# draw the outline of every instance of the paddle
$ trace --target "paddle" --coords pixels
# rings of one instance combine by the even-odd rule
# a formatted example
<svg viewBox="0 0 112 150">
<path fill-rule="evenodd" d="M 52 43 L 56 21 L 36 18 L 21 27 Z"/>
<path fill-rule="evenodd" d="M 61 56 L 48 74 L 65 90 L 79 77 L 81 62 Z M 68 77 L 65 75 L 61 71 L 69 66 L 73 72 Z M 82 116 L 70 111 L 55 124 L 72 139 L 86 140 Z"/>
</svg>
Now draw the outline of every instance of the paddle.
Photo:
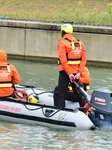
<svg viewBox="0 0 112 150">
<path fill-rule="evenodd" d="M 85 97 L 88 102 L 90 102 L 90 96 L 79 84 L 74 81 L 73 80 L 74 83 L 77 87 L 79 91 L 82 95 L 83 96 Z"/>
</svg>

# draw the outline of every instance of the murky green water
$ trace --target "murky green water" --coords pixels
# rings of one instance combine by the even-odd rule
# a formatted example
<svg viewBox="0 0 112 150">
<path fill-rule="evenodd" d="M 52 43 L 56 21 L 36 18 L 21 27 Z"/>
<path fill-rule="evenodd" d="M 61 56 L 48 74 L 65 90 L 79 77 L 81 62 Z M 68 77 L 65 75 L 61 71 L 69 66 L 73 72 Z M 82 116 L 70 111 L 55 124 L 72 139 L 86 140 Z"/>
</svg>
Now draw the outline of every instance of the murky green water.
<svg viewBox="0 0 112 150">
<path fill-rule="evenodd" d="M 112 130 L 106 130 L 108 129 L 103 130 L 87 131 L 80 130 L 69 131 L 61 130 L 57 130 L 41 126 L 40 126 L 17 124 L 0 122 L 0 149 L 3 150 L 57 150 L 111 150 L 112 148 Z M 53 90 L 56 85 L 57 85 L 58 75 L 58 66 L 53 64 L 45 64 L 33 62 L 24 61 L 20 61 L 10 60 L 9 63 L 14 64 L 20 73 L 22 78 L 22 82 L 21 84 L 37 86 L 37 87 L 41 87 L 48 90 Z M 89 67 L 91 78 L 91 90 L 88 92 L 91 93 L 95 89 L 101 88 L 102 89 L 107 89 L 112 90 L 112 69 L 108 69 L 100 68 Z"/>
</svg>

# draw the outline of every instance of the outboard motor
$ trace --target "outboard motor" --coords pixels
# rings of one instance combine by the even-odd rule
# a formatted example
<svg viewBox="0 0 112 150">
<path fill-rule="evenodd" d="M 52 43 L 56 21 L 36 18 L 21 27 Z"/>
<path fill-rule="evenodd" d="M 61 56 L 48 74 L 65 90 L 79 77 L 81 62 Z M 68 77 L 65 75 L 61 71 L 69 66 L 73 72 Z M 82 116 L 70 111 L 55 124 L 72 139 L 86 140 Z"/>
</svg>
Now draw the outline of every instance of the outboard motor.
<svg viewBox="0 0 112 150">
<path fill-rule="evenodd" d="M 90 104 L 94 109 L 95 107 L 95 111 L 94 111 L 91 113 L 90 118 L 97 127 L 102 128 L 112 128 L 112 91 L 103 90 L 99 89 L 100 90 L 94 90 L 91 97 Z"/>
</svg>

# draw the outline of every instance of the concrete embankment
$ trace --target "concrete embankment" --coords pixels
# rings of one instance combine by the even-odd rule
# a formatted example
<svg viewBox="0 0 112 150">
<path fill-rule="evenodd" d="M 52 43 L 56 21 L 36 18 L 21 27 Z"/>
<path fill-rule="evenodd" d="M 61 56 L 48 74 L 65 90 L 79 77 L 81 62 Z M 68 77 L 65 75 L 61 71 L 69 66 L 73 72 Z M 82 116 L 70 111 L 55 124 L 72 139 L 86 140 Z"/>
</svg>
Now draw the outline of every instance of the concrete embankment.
<svg viewBox="0 0 112 150">
<path fill-rule="evenodd" d="M 33 21 L 11 20 L 9 19 L 1 19 L 0 22 L 0 49 L 4 50 L 8 53 L 10 57 L 29 60 L 50 61 L 48 60 L 56 61 L 58 51 L 57 50 L 57 46 L 58 42 L 61 38 L 60 27 L 63 24 L 61 23 Z M 96 65 L 112 67 L 112 28 L 111 26 L 81 25 L 77 24 L 73 24 L 74 30 L 74 36 L 76 37 L 84 43 L 86 47 L 88 63 L 92 65 Z"/>
</svg>

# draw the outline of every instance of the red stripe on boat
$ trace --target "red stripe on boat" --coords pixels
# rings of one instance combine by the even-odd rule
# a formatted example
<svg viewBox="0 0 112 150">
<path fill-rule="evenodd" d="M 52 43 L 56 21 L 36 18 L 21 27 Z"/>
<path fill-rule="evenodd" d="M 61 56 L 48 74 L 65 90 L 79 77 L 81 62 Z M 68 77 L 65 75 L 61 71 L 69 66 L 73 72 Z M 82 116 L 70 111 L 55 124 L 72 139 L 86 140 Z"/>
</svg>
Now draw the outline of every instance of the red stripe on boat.
<svg viewBox="0 0 112 150">
<path fill-rule="evenodd" d="M 99 105 L 106 105 L 108 103 L 102 102 L 92 102 Z"/>
</svg>

